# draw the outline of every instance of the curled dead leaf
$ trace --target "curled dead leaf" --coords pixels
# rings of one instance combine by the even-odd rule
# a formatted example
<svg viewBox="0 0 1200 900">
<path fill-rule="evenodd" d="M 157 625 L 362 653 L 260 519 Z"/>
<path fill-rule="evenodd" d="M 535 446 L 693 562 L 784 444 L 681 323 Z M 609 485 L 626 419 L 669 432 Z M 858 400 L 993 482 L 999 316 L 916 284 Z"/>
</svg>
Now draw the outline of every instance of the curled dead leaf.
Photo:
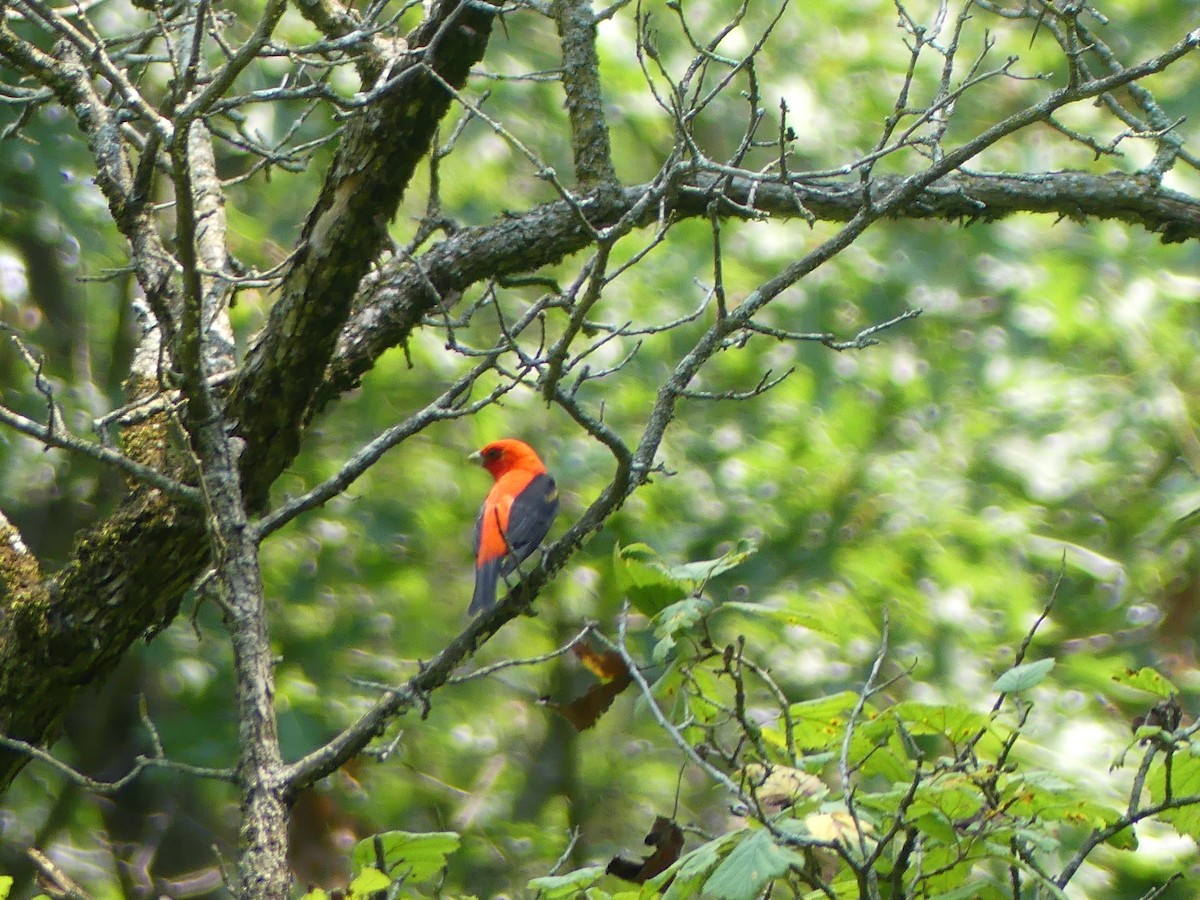
<svg viewBox="0 0 1200 900">
<path fill-rule="evenodd" d="M 685 839 L 681 830 L 673 821 L 659 815 L 644 840 L 647 845 L 656 847 L 654 853 L 639 862 L 616 856 L 611 860 L 606 869 L 606 873 L 638 884 L 642 884 L 664 871 L 679 859 Z"/>
<path fill-rule="evenodd" d="M 632 676 L 620 655 L 612 651 L 601 653 L 581 642 L 575 645 L 572 650 L 581 663 L 601 681 L 581 696 L 565 703 L 546 697 L 541 698 L 539 702 L 565 718 L 580 732 L 594 726 L 601 715 L 609 709 L 617 696 L 632 683 Z"/>
<path fill-rule="evenodd" d="M 756 798 L 763 811 L 769 814 L 776 813 L 793 805 L 800 800 L 818 797 L 827 792 L 826 786 L 818 777 L 795 768 L 781 765 L 769 766 L 757 763 L 745 765 L 741 773 L 745 789 Z"/>
<path fill-rule="evenodd" d="M 860 832 L 856 826 L 854 818 L 846 811 L 835 811 L 831 813 L 814 813 L 804 818 L 804 824 L 809 833 L 819 840 L 832 842 L 837 841 L 846 841 L 857 838 Z M 869 834 L 873 829 L 869 823 L 859 820 L 862 835 Z"/>
</svg>

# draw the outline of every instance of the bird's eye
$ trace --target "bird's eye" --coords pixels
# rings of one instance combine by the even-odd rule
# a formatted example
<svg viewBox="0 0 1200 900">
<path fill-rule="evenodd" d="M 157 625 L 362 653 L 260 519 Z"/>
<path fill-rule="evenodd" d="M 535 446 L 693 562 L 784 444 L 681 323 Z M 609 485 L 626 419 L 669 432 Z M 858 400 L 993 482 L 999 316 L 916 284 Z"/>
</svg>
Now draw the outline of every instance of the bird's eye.
<svg viewBox="0 0 1200 900">
<path fill-rule="evenodd" d="M 489 448 L 484 453 L 485 457 L 490 460 L 494 460 L 499 458 L 501 454 L 501 450 L 498 448 Z"/>
</svg>

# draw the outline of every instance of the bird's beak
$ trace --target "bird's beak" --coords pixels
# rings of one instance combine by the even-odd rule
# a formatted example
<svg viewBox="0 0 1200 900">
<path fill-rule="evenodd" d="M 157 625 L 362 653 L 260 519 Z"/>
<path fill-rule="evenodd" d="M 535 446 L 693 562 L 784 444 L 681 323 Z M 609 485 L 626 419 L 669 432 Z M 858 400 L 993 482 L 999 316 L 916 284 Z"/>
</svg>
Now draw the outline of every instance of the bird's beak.
<svg viewBox="0 0 1200 900">
<path fill-rule="evenodd" d="M 468 461 L 482 466 L 483 459 L 481 453 L 477 451 L 470 454 L 467 458 Z"/>
</svg>

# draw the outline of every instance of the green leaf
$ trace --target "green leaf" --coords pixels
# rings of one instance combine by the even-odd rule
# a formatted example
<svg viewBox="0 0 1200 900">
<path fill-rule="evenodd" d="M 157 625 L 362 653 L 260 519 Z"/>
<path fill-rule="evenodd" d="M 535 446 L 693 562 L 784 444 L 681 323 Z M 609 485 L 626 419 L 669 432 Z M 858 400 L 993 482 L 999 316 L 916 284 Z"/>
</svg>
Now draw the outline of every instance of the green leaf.
<svg viewBox="0 0 1200 900">
<path fill-rule="evenodd" d="M 811 752 L 836 748 L 840 750 L 846 724 L 859 699 L 858 693 L 845 691 L 830 696 L 793 704 L 788 709 L 793 725 L 794 744 Z M 782 727 L 764 728 L 764 736 L 779 746 L 784 746 L 785 740 Z M 873 716 L 874 708 L 867 703 L 864 707 L 864 716 Z"/>
<path fill-rule="evenodd" d="M 618 589 L 638 611 L 648 616 L 654 616 L 688 593 L 687 589 L 668 574 L 652 548 L 642 542 L 622 547 L 618 544 L 614 548 L 614 573 Z"/>
<path fill-rule="evenodd" d="M 1133 739 L 1129 746 L 1146 741 L 1155 739 L 1170 740 L 1170 733 L 1160 727 L 1151 725 L 1141 725 L 1136 728 L 1133 733 Z"/>
<path fill-rule="evenodd" d="M 998 678 L 993 685 L 993 690 L 1002 693 L 1018 693 L 1029 689 L 1040 683 L 1053 668 L 1055 664 L 1054 658 L 1046 658 L 1041 660 L 1012 667 Z"/>
<path fill-rule="evenodd" d="M 767 883 L 783 874 L 793 866 L 802 867 L 805 863 L 804 857 L 795 851 L 778 846 L 767 831 L 757 830 L 747 834 L 733 849 L 704 885 L 703 895 L 718 900 L 754 900 Z"/>
<path fill-rule="evenodd" d="M 1168 679 L 1152 668 L 1144 667 L 1136 671 L 1126 668 L 1112 676 L 1114 682 L 1151 693 L 1164 698 L 1169 698 L 1178 694 L 1178 690 Z"/>
<path fill-rule="evenodd" d="M 391 876 L 406 875 L 416 881 L 426 880 L 441 871 L 446 866 L 446 858 L 460 846 L 460 835 L 451 832 L 415 833 L 400 831 L 393 831 L 379 834 L 361 841 L 354 848 L 351 859 L 353 872 L 379 865 L 376 842 L 382 851 L 384 871 Z"/>
<path fill-rule="evenodd" d="M 889 708 L 885 714 L 898 718 L 911 735 L 940 735 L 953 743 L 959 743 L 972 737 L 979 732 L 988 730 L 992 724 L 989 716 L 962 706 L 929 704 L 912 701 L 903 701 Z"/>
<path fill-rule="evenodd" d="M 733 831 L 708 842 L 685 854 L 664 872 L 646 882 L 646 888 L 651 890 L 660 889 L 669 879 L 671 883 L 663 896 L 663 900 L 685 900 L 698 895 L 700 883 L 719 862 L 728 845 L 737 841 L 744 831 Z"/>
<path fill-rule="evenodd" d="M 392 883 L 391 879 L 381 871 L 371 866 L 367 866 L 361 870 L 351 882 L 349 892 L 351 898 L 361 898 L 368 897 L 372 894 L 386 890 Z"/>
<path fill-rule="evenodd" d="M 605 874 L 605 867 L 597 866 L 586 867 L 560 876 L 549 876 L 537 878 L 527 882 L 529 890 L 538 892 L 544 900 L 551 900 L 555 898 L 574 897 L 578 892 L 591 886 Z"/>
<path fill-rule="evenodd" d="M 1104 841 L 1104 844 L 1118 850 L 1132 851 L 1136 851 L 1139 845 L 1136 830 L 1133 825 L 1114 834 Z"/>
<path fill-rule="evenodd" d="M 711 579 L 738 566 L 757 552 L 757 544 L 750 540 L 744 539 L 739 541 L 736 548 L 716 559 L 697 561 L 671 567 L 666 571 L 678 583 L 688 584 L 690 588 L 689 593 L 697 593 Z"/>
<path fill-rule="evenodd" d="M 690 629 L 713 609 L 711 601 L 698 597 L 689 597 L 671 604 L 662 610 L 654 620 L 654 633 L 659 639 L 652 652 L 652 661 L 657 664 L 662 663 L 676 644 L 676 635 L 681 631 Z"/>
<path fill-rule="evenodd" d="M 685 694 L 687 712 L 697 725 L 710 725 L 719 719 L 723 720 L 728 714 L 728 708 L 713 700 L 721 696 L 722 687 L 719 680 L 719 674 L 705 667 L 698 666 L 691 669 L 690 676 L 693 688 Z M 754 723 L 748 723 L 750 728 L 754 728 Z"/>
<path fill-rule="evenodd" d="M 1200 758 L 1196 754 L 1198 749 L 1193 746 L 1189 752 L 1172 753 L 1170 769 L 1164 765 L 1162 755 L 1153 764 L 1146 783 L 1155 802 L 1162 802 L 1167 798 L 1166 781 L 1169 770 L 1171 791 L 1169 796 L 1186 797 L 1200 794 Z M 1176 831 L 1195 840 L 1200 840 L 1200 805 L 1190 805 L 1158 813 L 1158 818 L 1171 824 Z"/>
<path fill-rule="evenodd" d="M 1012 817 L 1024 821 L 1059 822 L 1070 826 L 1089 830 L 1108 827 L 1119 819 L 1120 813 L 1117 809 L 1084 796 L 1080 786 L 1052 773 L 1032 771 L 1025 774 L 1012 774 L 1001 777 L 997 784 L 1004 807 Z M 1121 841 L 1112 846 L 1121 846 Z"/>
<path fill-rule="evenodd" d="M 932 814 L 935 821 L 930 825 L 937 830 L 937 820 L 949 822 L 970 820 L 984 805 L 984 796 L 978 787 L 969 777 L 958 774 L 950 774 L 921 785 L 915 793 L 909 805 L 907 814 L 917 818 Z M 894 807 L 883 810 L 889 815 L 896 815 L 908 792 L 906 788 L 880 796 L 882 800 L 891 799 Z"/>
<path fill-rule="evenodd" d="M 697 561 L 674 566 L 665 565 L 652 548 L 642 543 L 614 547 L 614 569 L 617 587 L 633 606 L 646 615 L 655 617 L 681 598 L 695 596 L 710 579 L 739 565 L 756 552 L 757 548 L 752 541 L 741 541 L 736 549 L 715 559 Z"/>
<path fill-rule="evenodd" d="M 0 876 L 0 900 L 7 900 L 10 891 L 14 880 L 12 876 Z"/>
<path fill-rule="evenodd" d="M 953 822 L 940 812 L 931 812 L 924 815 L 912 815 L 914 823 L 919 830 L 929 837 L 946 845 L 954 845 L 958 839 Z"/>
<path fill-rule="evenodd" d="M 1058 828 L 1051 832 L 1043 827 L 1016 828 L 1014 834 L 1018 839 L 1028 844 L 1035 849 L 1043 853 L 1057 853 L 1061 847 L 1062 843 L 1057 834 Z"/>
</svg>

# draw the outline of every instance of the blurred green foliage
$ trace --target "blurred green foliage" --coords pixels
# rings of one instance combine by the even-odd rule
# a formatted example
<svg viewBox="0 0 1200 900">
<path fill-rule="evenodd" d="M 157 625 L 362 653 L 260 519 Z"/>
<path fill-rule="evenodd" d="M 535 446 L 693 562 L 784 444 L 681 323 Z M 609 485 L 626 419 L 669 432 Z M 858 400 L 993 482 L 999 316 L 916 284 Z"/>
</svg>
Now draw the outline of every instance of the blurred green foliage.
<svg viewBox="0 0 1200 900">
<path fill-rule="evenodd" d="M 914 306 L 925 311 L 860 352 L 757 338 L 716 358 L 694 388 L 748 391 L 767 372 L 794 370 L 777 388 L 745 402 L 684 402 L 662 448 L 663 468 L 543 592 L 534 617 L 514 622 L 480 651 L 476 664 L 548 653 L 592 617 L 610 634 L 629 587 L 613 551 L 644 543 L 667 567 L 719 557 L 752 540 L 758 552 L 703 587 L 719 608 L 708 621 L 716 647 L 739 639 L 796 705 L 859 689 L 878 649 L 884 610 L 891 622 L 889 703 L 945 704 L 964 720 L 990 708 L 991 687 L 1054 592 L 1054 604 L 1029 653 L 1059 663 L 1037 686 L 1017 758 L 1088 789 L 1079 801 L 1118 806 L 1131 771 L 1110 769 L 1146 696 L 1112 680 L 1129 667 L 1160 666 L 1179 684 L 1185 710 L 1196 709 L 1197 545 L 1198 250 L 1115 223 L 1081 223 L 1028 216 L 986 225 L 885 221 L 770 306 L 763 320 L 782 328 L 847 336 Z M 301 885 L 346 886 L 353 842 L 380 831 L 461 833 L 443 882 L 447 895 L 501 896 L 548 872 L 579 828 L 566 868 L 599 863 L 636 844 L 655 815 L 673 815 L 717 837 L 730 829 L 726 795 L 681 756 L 631 690 L 585 734 L 570 734 L 536 699 L 587 678 L 569 658 L 437 691 L 427 714 L 395 723 L 386 760 L 359 759 L 298 803 L 294 838 Z M 488 479 L 464 458 L 489 439 L 511 435 L 532 441 L 557 477 L 564 496 L 557 534 L 595 498 L 614 469 L 608 454 L 534 393 L 517 391 L 471 419 L 439 424 L 396 448 L 343 495 L 288 526 L 262 547 L 276 651 L 280 724 L 286 756 L 295 758 L 352 721 L 386 684 L 402 681 L 463 627 L 471 586 L 470 530 Z M 43 108 L 17 139 L 0 143 L 0 309 L 5 323 L 46 354 L 46 370 L 79 430 L 117 404 L 134 333 L 123 250 L 63 111 Z M 230 857 L 236 836 L 236 798 L 223 786 L 159 774 L 115 801 L 88 798 L 35 764 L 3 798 L 0 868 L 19 871 L 25 845 L 49 846 L 98 899 L 130 892 L 98 834 L 127 833 L 164 876 Z M 229 654 L 215 609 L 189 606 L 171 629 L 136 651 L 72 718 L 55 753 L 101 778 L 118 776 L 151 741 L 136 709 L 141 695 L 170 757 L 198 765 L 228 765 L 237 757 Z M 908 62 L 890 2 L 864 1 L 790 8 L 757 64 L 763 107 L 787 103 L 799 167 L 836 168 L 872 145 Z M 361 386 L 316 421 L 303 455 L 275 487 L 277 502 L 331 475 L 355 449 L 432 398 L 467 365 L 432 325 L 380 361 Z M 121 483 L 94 465 L 0 434 L 2 506 L 43 559 L 65 561 L 73 534 L 113 504 Z M 572 167 L 557 84 L 500 78 L 558 66 L 555 34 L 547 19 L 519 10 L 494 37 L 474 92 L 490 91 L 485 108 L 562 174 Z M 701 306 L 713 274 L 708 223 L 681 222 L 607 290 L 594 316 L 608 322 L 665 323 Z M 443 210 L 465 225 L 554 198 L 532 167 L 481 122 L 470 123 L 440 170 Z M 674 138 L 638 67 L 629 9 L 601 24 L 600 49 L 618 173 L 629 182 L 652 177 Z M 286 257 L 331 153 L 326 144 L 303 172 L 259 172 L 229 191 L 232 252 L 263 269 Z M 664 376 L 713 318 L 711 308 L 692 324 L 646 336 L 625 368 L 579 393 L 619 434 L 635 440 Z M 1104 848 L 1078 879 L 1078 896 L 1136 897 L 1197 862 L 1194 844 L 1153 821 L 1140 827 L 1137 854 Z M 724 282 L 732 303 L 835 230 L 831 224 L 752 222 L 724 226 Z M 1063 168 L 1132 170 L 1145 161 L 1144 147 L 1100 161 L 1046 129 L 1031 129 L 976 160 L 981 169 Z M 1194 1 L 1130 0 L 1106 4 L 1111 38 L 1132 60 L 1167 46 L 1196 15 Z M 1060 57 L 1046 38 L 978 11 L 970 39 L 981 48 L 984 25 L 997 40 L 991 64 L 1016 54 L 1020 73 L 1064 80 Z M 960 103 L 947 140 L 962 139 L 1034 97 L 1041 84 L 995 78 Z M 634 615 L 630 639 L 668 711 L 686 688 L 647 618 Z M 716 159 L 733 152 L 747 112 L 731 91 L 696 120 L 696 139 Z M 1183 67 L 1148 83 L 1185 137 L 1195 136 L 1194 70 Z M 0 355 L 5 403 L 33 415 L 42 408 L 30 375 L 6 345 Z M 666 7 L 649 9 L 663 66 L 677 78 L 691 53 Z M 250 340 L 273 298 L 247 290 L 233 312 L 242 344 Z M 711 852 L 711 863 L 780 852 L 756 833 Z M 425 174 L 394 221 L 402 243 L 425 210 Z M 257 128 L 278 139 L 303 108 L 263 105 Z M 684 5 L 696 33 L 711 31 L 730 11 L 720 3 Z M 749 41 L 775 15 L 775 6 L 752 3 L 734 40 Z M 1116 130 L 1091 106 L 1067 114 L 1071 127 Z M 653 240 L 639 231 L 617 245 L 614 260 L 630 260 Z M 226 145 L 218 162 L 227 177 L 247 172 L 250 161 Z M 305 138 L 328 134 L 334 118 L 319 108 L 301 126 Z M 295 42 L 314 39 L 308 24 L 289 13 L 279 34 Z M 244 89 L 280 76 L 277 60 L 246 71 Z M 632 339 L 612 342 L 594 361 L 614 364 L 636 348 Z M 501 290 L 504 306 L 519 309 L 538 289 Z M 916 102 L 929 97 L 938 71 L 919 69 Z M 1182 836 L 1198 833 L 1192 811 L 1169 819 Z M 1174 171 L 1166 183 L 1196 193 L 1195 173 Z M 548 274 L 568 284 L 582 261 L 570 259 Z M 921 159 L 898 153 L 884 168 L 910 172 Z M 492 336 L 481 323 L 462 339 L 484 346 Z M 228 13 L 251 20 L 258 7 L 234 1 Z M 1194 896 L 1191 882 L 1162 896 Z M 908 5 L 927 18 L 935 3 Z"/>
</svg>

